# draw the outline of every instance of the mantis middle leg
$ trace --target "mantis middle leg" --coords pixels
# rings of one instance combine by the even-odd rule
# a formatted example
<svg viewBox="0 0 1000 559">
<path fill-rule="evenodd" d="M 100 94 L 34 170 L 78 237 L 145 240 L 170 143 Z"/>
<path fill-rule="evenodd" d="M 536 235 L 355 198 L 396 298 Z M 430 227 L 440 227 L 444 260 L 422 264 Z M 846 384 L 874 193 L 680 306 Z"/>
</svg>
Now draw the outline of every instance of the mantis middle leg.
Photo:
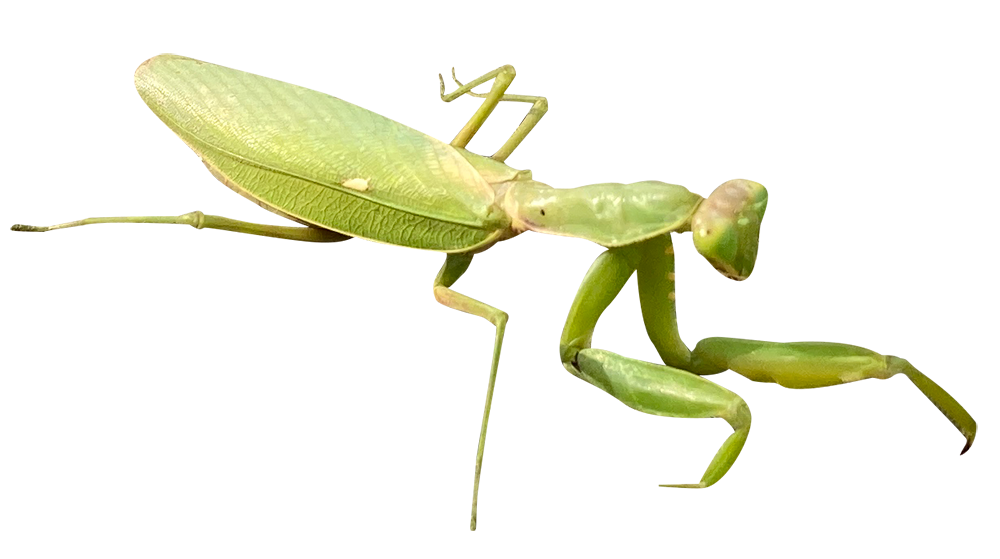
<svg viewBox="0 0 1000 559">
<path fill-rule="evenodd" d="M 641 252 L 634 247 L 624 247 L 609 250 L 598 257 L 585 277 L 572 306 L 561 338 L 560 349 L 562 362 L 569 372 L 607 392 L 633 409 L 655 415 L 685 418 L 724 418 L 735 430 L 722 445 L 698 484 L 670 485 L 674 487 L 707 487 L 719 480 L 734 463 L 748 436 L 751 420 L 749 408 L 739 396 L 706 379 L 679 368 L 643 362 L 591 347 L 592 336 L 599 317 L 620 291 L 640 262 Z"/>
<path fill-rule="evenodd" d="M 476 461 L 470 529 L 475 531 L 477 524 L 477 514 L 478 492 L 487 427 L 505 327 L 508 317 L 507 313 L 457 292 L 450 288 L 468 268 L 472 260 L 472 255 L 460 254 L 449 254 L 434 283 L 434 294 L 437 301 L 448 307 L 484 318 L 496 327 L 494 348 L 478 447 Z"/>
</svg>

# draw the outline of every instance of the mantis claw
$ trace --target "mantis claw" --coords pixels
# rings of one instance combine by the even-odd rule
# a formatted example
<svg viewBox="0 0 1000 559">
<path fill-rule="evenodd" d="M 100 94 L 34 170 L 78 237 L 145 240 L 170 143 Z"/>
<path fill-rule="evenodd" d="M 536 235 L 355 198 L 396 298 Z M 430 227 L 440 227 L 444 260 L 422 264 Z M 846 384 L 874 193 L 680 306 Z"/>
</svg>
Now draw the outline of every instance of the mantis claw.
<svg viewBox="0 0 1000 559">
<path fill-rule="evenodd" d="M 895 356 L 886 356 L 886 368 L 890 376 L 899 373 L 904 374 L 960 432 L 966 439 L 966 443 L 959 455 L 965 454 L 971 447 L 975 439 L 978 425 L 968 412 L 949 394 L 906 360 Z"/>
</svg>

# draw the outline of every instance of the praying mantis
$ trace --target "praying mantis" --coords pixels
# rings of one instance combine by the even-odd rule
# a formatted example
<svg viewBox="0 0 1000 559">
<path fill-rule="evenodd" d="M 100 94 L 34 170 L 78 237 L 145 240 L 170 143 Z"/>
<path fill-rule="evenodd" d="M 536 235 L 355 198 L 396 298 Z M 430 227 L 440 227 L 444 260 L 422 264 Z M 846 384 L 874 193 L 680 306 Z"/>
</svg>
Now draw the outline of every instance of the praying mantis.
<svg viewBox="0 0 1000 559">
<path fill-rule="evenodd" d="M 299 223 L 300 227 L 261 225 L 195 212 L 183 215 L 92 218 L 46 227 L 14 225 L 12 230 L 39 232 L 97 223 L 165 223 L 312 242 L 339 242 L 355 237 L 447 254 L 433 285 L 434 296 L 442 305 L 487 319 L 496 330 L 475 468 L 470 528 L 476 529 L 479 485 L 489 414 L 508 314 L 451 288 L 470 266 L 475 254 L 526 231 L 588 239 L 606 248 L 585 276 L 570 309 L 560 340 L 560 361 L 571 374 L 607 392 L 629 407 L 653 415 L 686 418 L 723 418 L 733 429 L 697 483 L 665 485 L 669 487 L 703 488 L 715 484 L 732 467 L 746 441 L 751 423 L 750 409 L 741 397 L 704 377 L 731 369 L 751 380 L 796 388 L 812 388 L 904 374 L 955 426 L 967 440 L 962 454 L 970 448 L 977 432 L 975 420 L 955 399 L 904 359 L 845 344 L 814 342 L 780 343 L 728 338 L 706 338 L 689 349 L 677 328 L 672 233 L 691 233 L 698 252 L 725 277 L 742 281 L 752 273 L 757 255 L 759 230 L 767 204 L 767 190 L 760 184 L 743 178 L 725 182 L 705 199 L 681 186 L 654 181 L 594 184 L 570 189 L 555 189 L 503 163 L 547 112 L 545 97 L 507 94 L 516 73 L 511 66 L 500 67 L 447 93 L 441 78 L 440 93 L 446 103 L 468 94 L 485 100 L 449 145 L 339 99 L 281 82 L 179 56 L 161 55 L 145 62 L 136 70 L 135 83 L 142 99 L 196 153 L 217 180 L 266 209 Z M 591 346 L 598 319 L 633 275 L 637 275 L 643 322 L 663 364 L 647 363 Z M 487 158 L 464 149 L 502 100 L 530 105 L 526 117 L 497 152 Z M 474 88 L 491 82 L 488 93 L 476 93 Z"/>
</svg>

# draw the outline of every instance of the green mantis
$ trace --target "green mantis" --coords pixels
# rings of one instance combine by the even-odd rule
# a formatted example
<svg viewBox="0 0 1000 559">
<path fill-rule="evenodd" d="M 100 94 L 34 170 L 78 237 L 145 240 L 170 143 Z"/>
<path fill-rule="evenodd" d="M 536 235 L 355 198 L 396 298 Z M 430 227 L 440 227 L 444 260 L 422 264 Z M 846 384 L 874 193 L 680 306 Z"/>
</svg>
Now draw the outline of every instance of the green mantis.
<svg viewBox="0 0 1000 559">
<path fill-rule="evenodd" d="M 849 345 L 830 343 L 780 343 L 710 337 L 689 348 L 680 337 L 676 320 L 672 233 L 691 233 L 697 250 L 724 276 L 740 281 L 753 273 L 760 227 L 768 200 L 764 186 L 742 178 L 725 182 L 705 199 L 681 186 L 654 181 L 597 184 L 557 190 L 503 163 L 548 110 L 543 97 L 507 94 L 515 69 L 505 65 L 447 93 L 441 79 L 441 98 L 447 102 L 468 94 L 485 100 L 449 145 L 338 99 L 273 80 L 185 58 L 165 55 L 145 61 L 136 72 L 136 86 L 148 106 L 196 152 L 216 179 L 258 204 L 303 226 L 295 227 L 259 225 L 196 212 L 174 217 L 155 216 L 92 218 L 49 227 L 14 225 L 14 231 L 45 231 L 95 223 L 166 223 L 313 242 L 337 242 L 356 237 L 447 254 L 433 287 L 435 298 L 443 305 L 487 319 L 495 328 L 492 360 L 476 459 L 471 527 L 476 527 L 479 482 L 491 403 L 508 314 L 452 289 L 478 252 L 526 231 L 588 239 L 607 248 L 587 273 L 570 309 L 560 341 L 560 360 L 568 371 L 641 412 L 668 417 L 725 419 L 733 429 L 698 481 L 670 487 L 708 487 L 722 478 L 735 462 L 750 432 L 750 409 L 739 396 L 704 377 L 730 369 L 752 380 L 796 388 L 811 388 L 904 374 L 966 437 L 965 453 L 975 438 L 976 422 L 956 400 L 905 360 Z M 643 322 L 663 364 L 642 362 L 591 346 L 598 319 L 633 275 L 637 275 Z M 501 100 L 529 105 L 527 116 L 492 157 L 479 156 L 464 149 Z M 472 89 L 489 82 L 491 91 L 481 95 Z"/>
</svg>

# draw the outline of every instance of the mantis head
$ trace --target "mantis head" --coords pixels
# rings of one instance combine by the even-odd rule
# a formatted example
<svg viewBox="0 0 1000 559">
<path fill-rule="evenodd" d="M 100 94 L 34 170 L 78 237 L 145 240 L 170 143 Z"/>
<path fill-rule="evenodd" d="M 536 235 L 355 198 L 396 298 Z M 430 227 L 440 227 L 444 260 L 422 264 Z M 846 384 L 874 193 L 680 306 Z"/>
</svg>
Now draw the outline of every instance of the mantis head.
<svg viewBox="0 0 1000 559">
<path fill-rule="evenodd" d="M 767 203 L 767 191 L 761 184 L 743 179 L 735 179 L 722 184 L 707 198 L 703 201 L 692 217 L 691 228 L 697 250 L 721 273 L 730 279 L 744 280 L 751 274 L 756 260 L 760 226 Z"/>
</svg>

